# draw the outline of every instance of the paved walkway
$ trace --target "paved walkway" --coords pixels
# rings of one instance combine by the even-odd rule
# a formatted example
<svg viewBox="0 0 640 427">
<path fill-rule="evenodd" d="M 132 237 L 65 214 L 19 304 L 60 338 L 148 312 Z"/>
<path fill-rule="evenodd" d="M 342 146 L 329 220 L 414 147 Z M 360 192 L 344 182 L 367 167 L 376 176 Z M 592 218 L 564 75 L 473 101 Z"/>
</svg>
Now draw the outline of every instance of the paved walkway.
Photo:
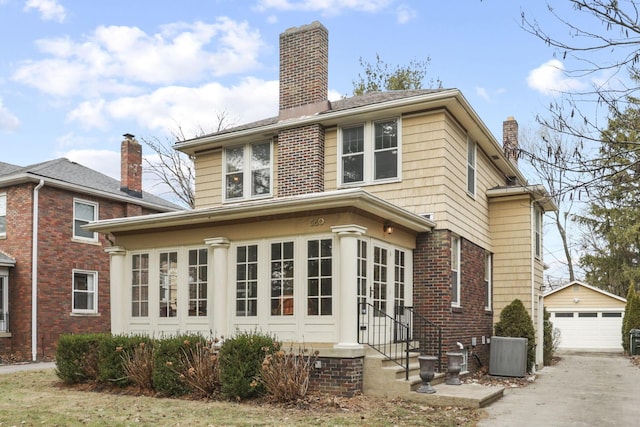
<svg viewBox="0 0 640 427">
<path fill-rule="evenodd" d="M 38 362 L 34 363 L 7 364 L 0 364 L 0 374 L 13 373 L 13 372 L 28 371 L 51 369 L 55 368 L 55 362 Z"/>
<path fill-rule="evenodd" d="M 629 359 L 618 354 L 594 353 L 565 353 L 557 365 L 543 368 L 534 383 L 524 388 L 505 390 L 504 397 L 485 409 L 489 416 L 478 424 L 479 427 L 530 427 L 619 426 L 640 426 L 640 368 L 632 365 Z"/>
</svg>

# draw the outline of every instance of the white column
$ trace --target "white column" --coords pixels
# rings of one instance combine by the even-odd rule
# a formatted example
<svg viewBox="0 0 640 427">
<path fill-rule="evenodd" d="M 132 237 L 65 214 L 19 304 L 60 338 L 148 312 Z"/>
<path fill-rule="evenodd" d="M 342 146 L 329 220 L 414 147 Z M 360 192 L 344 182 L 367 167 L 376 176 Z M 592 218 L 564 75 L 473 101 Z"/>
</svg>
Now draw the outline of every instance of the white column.
<svg viewBox="0 0 640 427">
<path fill-rule="evenodd" d="M 339 236 L 340 270 L 337 300 L 339 317 L 338 322 L 338 343 L 333 346 L 336 348 L 351 349 L 352 348 L 362 348 L 362 345 L 358 343 L 358 337 L 357 324 L 358 320 L 357 277 L 357 248 L 358 238 L 366 232 L 367 228 L 357 225 L 345 225 L 341 226 L 334 226 L 330 229 Z"/>
<path fill-rule="evenodd" d="M 229 316 L 228 303 L 228 287 L 227 283 L 228 273 L 228 251 L 230 244 L 229 239 L 222 237 L 205 239 L 205 244 L 212 248 L 210 252 L 210 262 L 211 268 L 209 274 L 209 280 L 212 285 L 209 290 L 208 297 L 208 303 L 212 310 L 212 316 L 209 310 L 209 326 L 215 337 L 225 336 L 229 335 L 228 314 Z"/>
<path fill-rule="evenodd" d="M 130 308 L 126 303 L 126 293 L 127 287 L 125 281 L 126 274 L 125 267 L 125 259 L 126 251 L 123 247 L 117 246 L 104 248 L 110 256 L 110 308 L 111 334 L 120 334 L 128 332 L 128 325 L 126 325 L 126 320 L 129 317 L 127 313 Z"/>
</svg>

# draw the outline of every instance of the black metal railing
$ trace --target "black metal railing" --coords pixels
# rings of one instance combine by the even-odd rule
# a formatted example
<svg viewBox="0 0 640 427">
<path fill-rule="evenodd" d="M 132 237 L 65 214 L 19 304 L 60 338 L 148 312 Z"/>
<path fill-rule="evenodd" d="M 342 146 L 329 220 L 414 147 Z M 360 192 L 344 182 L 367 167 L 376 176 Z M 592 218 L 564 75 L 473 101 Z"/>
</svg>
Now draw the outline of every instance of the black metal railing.
<svg viewBox="0 0 640 427">
<path fill-rule="evenodd" d="M 436 355 L 438 359 L 436 368 L 439 373 L 441 369 L 442 339 L 442 331 L 441 327 L 416 313 L 412 307 L 400 306 L 395 307 L 395 312 L 392 317 L 380 308 L 365 302 L 360 302 L 358 308 L 358 335 L 359 343 L 367 345 L 398 365 L 405 369 L 405 379 L 409 378 L 409 359 L 412 352 L 423 354 Z"/>
</svg>

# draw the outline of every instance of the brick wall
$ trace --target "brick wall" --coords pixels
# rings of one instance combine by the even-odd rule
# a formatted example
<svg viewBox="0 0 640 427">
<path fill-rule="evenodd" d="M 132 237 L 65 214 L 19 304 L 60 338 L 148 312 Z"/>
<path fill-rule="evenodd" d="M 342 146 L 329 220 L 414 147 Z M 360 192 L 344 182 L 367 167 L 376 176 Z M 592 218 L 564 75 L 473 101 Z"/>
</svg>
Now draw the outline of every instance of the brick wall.
<svg viewBox="0 0 640 427">
<path fill-rule="evenodd" d="M 418 236 L 416 249 L 414 253 L 414 305 L 417 313 L 441 326 L 443 331 L 443 353 L 458 350 L 457 342 L 462 343 L 469 353 L 469 370 L 473 372 L 481 366 L 488 366 L 489 354 L 489 344 L 482 344 L 482 337 L 489 338 L 492 333 L 492 312 L 485 310 L 484 249 L 462 238 L 461 240 L 460 295 L 461 307 L 451 307 L 451 232 L 444 230 L 438 230 L 431 233 L 424 233 Z M 476 347 L 471 346 L 473 337 L 476 337 Z M 446 357 L 443 357 L 442 366 L 446 367 Z"/>
<path fill-rule="evenodd" d="M 321 363 L 321 367 L 312 370 L 309 385 L 309 391 L 316 391 L 346 397 L 351 397 L 363 391 L 363 381 L 364 357 L 354 358 L 333 358 L 319 357 L 317 360 Z"/>
<path fill-rule="evenodd" d="M 278 134 L 278 151 L 277 178 L 278 196 L 287 196 L 311 193 L 324 191 L 324 129 L 321 125 L 316 124 L 282 131 Z"/>
</svg>

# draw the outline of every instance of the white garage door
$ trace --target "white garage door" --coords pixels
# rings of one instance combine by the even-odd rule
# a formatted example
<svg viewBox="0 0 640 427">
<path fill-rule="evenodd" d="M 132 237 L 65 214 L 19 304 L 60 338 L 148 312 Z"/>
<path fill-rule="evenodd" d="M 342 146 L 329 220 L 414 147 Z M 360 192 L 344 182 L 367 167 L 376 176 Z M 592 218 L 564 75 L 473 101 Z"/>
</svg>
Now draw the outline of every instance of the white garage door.
<svg viewBox="0 0 640 427">
<path fill-rule="evenodd" d="M 552 312 L 551 319 L 554 327 L 561 331 L 559 349 L 609 350 L 622 351 L 621 340 L 622 312 L 582 311 L 576 312 Z"/>
</svg>

